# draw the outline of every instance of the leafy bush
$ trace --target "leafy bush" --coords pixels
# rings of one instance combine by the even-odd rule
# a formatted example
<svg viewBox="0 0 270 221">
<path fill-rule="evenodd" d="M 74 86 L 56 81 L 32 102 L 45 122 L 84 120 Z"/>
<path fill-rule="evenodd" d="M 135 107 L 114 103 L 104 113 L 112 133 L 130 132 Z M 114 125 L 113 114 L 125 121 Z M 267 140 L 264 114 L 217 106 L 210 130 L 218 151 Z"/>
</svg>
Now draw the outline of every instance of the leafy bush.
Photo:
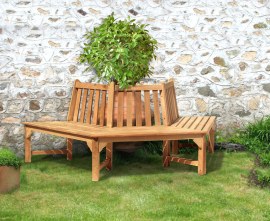
<svg viewBox="0 0 270 221">
<path fill-rule="evenodd" d="M 80 63 L 86 63 L 89 65 L 85 70 L 90 70 L 94 67 L 99 80 L 111 81 L 115 81 L 121 88 L 125 88 L 138 82 L 143 78 L 151 75 L 152 73 L 149 67 L 150 61 L 155 57 L 154 50 L 156 49 L 157 41 L 151 37 L 145 27 L 148 25 L 142 24 L 136 24 L 134 20 L 129 19 L 125 20 L 116 20 L 112 14 L 104 19 L 101 25 L 97 27 L 95 27 L 93 31 L 89 31 L 84 35 L 87 41 L 84 45 L 83 51 L 80 57 Z"/>
<path fill-rule="evenodd" d="M 231 139 L 233 142 L 238 143 L 245 145 L 247 149 L 256 154 L 258 157 L 259 162 L 251 172 L 249 178 L 251 183 L 264 187 L 265 186 L 270 186 L 270 167 L 269 169 L 270 163 L 270 116 L 269 116 L 250 124 L 245 128 L 237 132 Z"/>
<path fill-rule="evenodd" d="M 0 166 L 14 166 L 12 167 L 19 168 L 21 165 L 21 160 L 11 151 L 7 149 L 3 149 L 5 148 L 1 149 L 0 150 Z"/>
<path fill-rule="evenodd" d="M 245 128 L 237 132 L 231 139 L 233 142 L 240 143 L 244 145 L 252 152 L 258 155 L 261 163 L 265 165 L 270 165 L 270 116 L 267 117 L 253 123 L 251 123 Z"/>
</svg>

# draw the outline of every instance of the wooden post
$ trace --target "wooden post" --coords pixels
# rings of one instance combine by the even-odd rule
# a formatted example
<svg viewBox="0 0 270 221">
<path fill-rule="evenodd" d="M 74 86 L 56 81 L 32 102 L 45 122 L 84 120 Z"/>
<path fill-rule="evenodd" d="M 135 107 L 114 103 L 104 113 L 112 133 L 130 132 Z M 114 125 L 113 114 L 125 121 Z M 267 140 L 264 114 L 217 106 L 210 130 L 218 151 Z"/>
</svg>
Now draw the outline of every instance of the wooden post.
<svg viewBox="0 0 270 221">
<path fill-rule="evenodd" d="M 204 135 L 202 138 L 198 138 L 194 139 L 194 141 L 198 146 L 198 173 L 199 175 L 203 175 L 206 174 L 206 140 Z"/>
<path fill-rule="evenodd" d="M 31 137 L 32 133 L 31 129 L 25 126 L 25 161 L 26 163 L 30 163 L 31 161 Z"/>
<path fill-rule="evenodd" d="M 208 149 L 209 153 L 214 153 L 214 149 L 215 135 L 215 131 L 212 127 L 209 133 L 209 145 Z"/>
<path fill-rule="evenodd" d="M 177 155 L 178 153 L 178 140 L 173 140 L 172 143 L 172 154 L 173 154 Z"/>
<path fill-rule="evenodd" d="M 100 168 L 100 154 L 98 144 L 98 142 L 94 140 L 91 140 L 87 142 L 88 147 L 92 150 L 92 181 L 97 181 L 99 180 Z M 91 149 L 90 147 L 91 145 Z"/>
<path fill-rule="evenodd" d="M 168 160 L 168 156 L 170 156 L 170 141 L 168 140 L 163 140 L 163 165 L 164 167 L 168 167 L 170 164 L 170 162 Z"/>
<path fill-rule="evenodd" d="M 73 139 L 69 139 L 68 137 L 67 142 L 67 160 L 72 160 L 72 155 L 73 143 Z"/>
<path fill-rule="evenodd" d="M 106 167 L 107 170 L 111 170 L 112 169 L 113 153 L 113 143 L 108 143 L 106 147 L 106 160 L 109 159 L 109 162 Z"/>
</svg>

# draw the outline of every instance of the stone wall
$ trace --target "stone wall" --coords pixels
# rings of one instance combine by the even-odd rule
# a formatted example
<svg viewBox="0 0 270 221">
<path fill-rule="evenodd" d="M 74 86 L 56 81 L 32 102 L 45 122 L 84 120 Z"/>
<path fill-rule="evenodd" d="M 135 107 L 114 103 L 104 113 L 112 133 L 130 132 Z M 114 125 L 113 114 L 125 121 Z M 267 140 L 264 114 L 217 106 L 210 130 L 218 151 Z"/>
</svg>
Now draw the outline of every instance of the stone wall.
<svg viewBox="0 0 270 221">
<path fill-rule="evenodd" d="M 210 0 L 206 1 L 192 0 L 188 1 L 164 0 L 99 0 L 1 0 L 0 9 L 0 144 L 11 147 L 19 153 L 23 154 L 23 129 L 21 122 L 25 121 L 46 120 L 62 120 L 66 119 L 71 89 L 74 80 L 89 81 L 93 80 L 94 73 L 83 73 L 84 67 L 76 62 L 80 52 L 85 31 L 99 24 L 103 18 L 113 12 L 120 19 L 130 16 L 140 22 L 149 24 L 148 28 L 150 32 L 158 41 L 157 60 L 152 63 L 155 73 L 149 81 L 158 81 L 174 77 L 177 90 L 177 97 L 180 111 L 182 115 L 194 114 L 218 116 L 218 128 L 225 131 L 270 114 L 270 29 L 270 2 L 265 0 L 241 1 Z M 34 140 L 42 147 L 51 142 L 50 147 L 58 148 L 64 146 L 64 140 L 36 134 Z"/>
</svg>

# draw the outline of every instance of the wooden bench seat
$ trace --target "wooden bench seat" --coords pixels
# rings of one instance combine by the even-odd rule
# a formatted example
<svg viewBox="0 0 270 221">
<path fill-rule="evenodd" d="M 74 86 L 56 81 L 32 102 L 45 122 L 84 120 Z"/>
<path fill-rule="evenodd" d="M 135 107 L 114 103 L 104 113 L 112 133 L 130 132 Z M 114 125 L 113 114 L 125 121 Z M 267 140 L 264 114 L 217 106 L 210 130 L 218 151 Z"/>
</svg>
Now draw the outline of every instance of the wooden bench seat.
<svg viewBox="0 0 270 221">
<path fill-rule="evenodd" d="M 113 146 L 113 142 L 140 141 L 146 141 L 163 140 L 163 166 L 169 166 L 170 161 L 188 164 L 198 167 L 198 172 L 201 176 L 206 173 L 206 136 L 209 136 L 209 151 L 214 152 L 214 146 L 215 116 L 180 117 L 179 118 L 173 81 L 159 85 L 139 86 L 135 86 L 123 91 L 114 86 L 114 84 L 106 85 L 83 83 L 76 81 L 74 87 L 67 121 L 41 122 L 25 122 L 25 162 L 31 162 L 31 155 L 48 154 L 67 154 L 67 159 L 72 160 L 72 143 L 73 139 L 85 141 L 92 152 L 92 181 L 99 181 L 99 171 L 105 167 L 109 170 L 112 168 Z M 31 151 L 31 136 L 33 132 L 39 132 L 63 137 L 67 138 L 67 146 L 66 150 L 35 150 Z M 171 155 L 171 144 L 173 153 L 177 152 L 178 148 L 178 141 L 184 139 L 193 139 L 198 146 L 198 160 L 190 160 Z M 106 147 L 106 158 L 104 162 L 100 163 L 100 151 Z M 115 108 L 119 111 L 115 114 Z M 117 99 L 117 104 L 113 101 Z"/>
</svg>

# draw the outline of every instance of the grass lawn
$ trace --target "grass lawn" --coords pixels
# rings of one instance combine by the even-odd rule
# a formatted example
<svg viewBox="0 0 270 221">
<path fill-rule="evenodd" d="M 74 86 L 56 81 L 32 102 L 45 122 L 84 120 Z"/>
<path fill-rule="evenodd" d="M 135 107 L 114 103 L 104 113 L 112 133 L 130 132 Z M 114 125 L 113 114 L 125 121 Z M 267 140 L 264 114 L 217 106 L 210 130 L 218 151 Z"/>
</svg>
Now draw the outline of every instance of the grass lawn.
<svg viewBox="0 0 270 221">
<path fill-rule="evenodd" d="M 196 167 L 172 163 L 171 167 L 163 169 L 161 161 L 161 157 L 157 155 L 147 155 L 139 151 L 135 156 L 122 157 L 115 154 L 114 168 L 110 173 L 105 170 L 101 171 L 101 180 L 97 182 L 91 182 L 91 164 L 90 156 L 76 157 L 70 162 L 61 157 L 33 157 L 33 162 L 22 166 L 22 177 L 20 190 L 4 195 L 0 195 L 0 220 L 113 220 L 223 220 L 270 220 L 270 190 L 249 186 L 247 182 L 248 171 L 252 168 L 254 157 L 246 152 L 230 153 L 219 151 L 212 155 L 208 154 L 207 163 L 208 174 L 204 176 L 198 176 Z"/>
</svg>

